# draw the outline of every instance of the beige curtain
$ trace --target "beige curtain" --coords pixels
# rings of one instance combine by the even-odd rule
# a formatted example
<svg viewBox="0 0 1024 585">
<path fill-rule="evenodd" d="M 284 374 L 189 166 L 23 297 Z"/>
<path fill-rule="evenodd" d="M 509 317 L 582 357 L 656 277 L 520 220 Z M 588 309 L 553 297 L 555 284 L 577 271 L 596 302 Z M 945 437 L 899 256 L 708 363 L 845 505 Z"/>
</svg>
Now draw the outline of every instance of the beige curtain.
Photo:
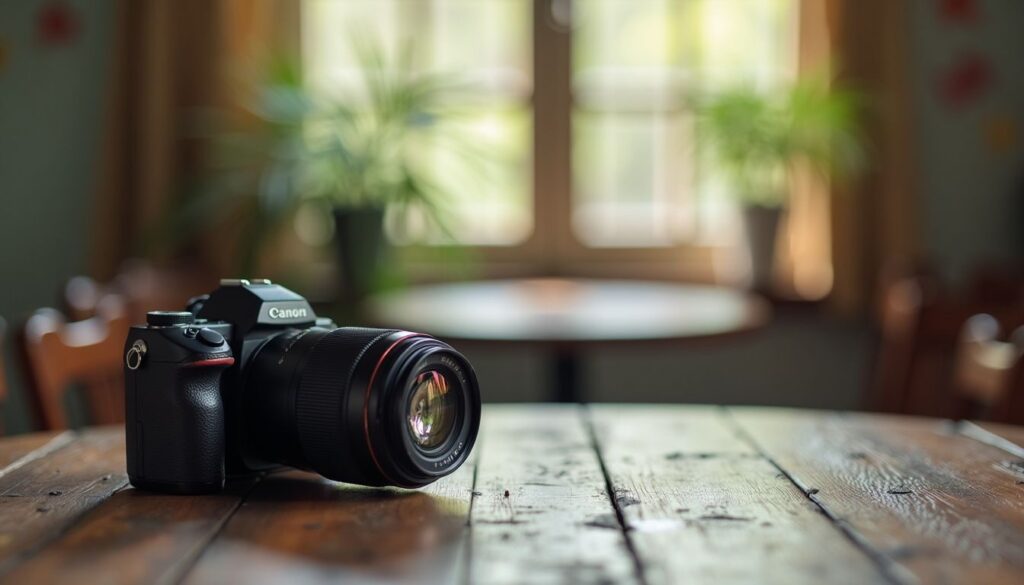
<svg viewBox="0 0 1024 585">
<path fill-rule="evenodd" d="M 910 80 L 910 3 L 885 0 L 829 0 L 828 19 L 834 32 L 833 46 L 841 65 L 840 76 L 842 81 L 863 91 L 868 99 L 865 124 L 870 160 L 868 171 L 833 194 L 832 226 L 833 232 L 833 261 L 835 272 L 834 305 L 842 311 L 849 312 L 871 308 L 877 301 L 879 281 L 884 268 L 892 264 L 910 265 L 920 258 L 918 181 L 915 175 L 916 163 Z"/>
<path fill-rule="evenodd" d="M 777 286 L 785 295 L 803 299 L 818 299 L 827 295 L 832 288 L 834 279 L 832 256 L 832 240 L 830 216 L 832 186 L 808 168 L 793 168 L 791 179 L 791 199 L 783 230 L 778 254 L 779 276 Z M 829 22 L 827 3 L 819 0 L 806 0 L 800 3 L 798 28 L 799 32 L 797 63 L 798 74 L 818 74 L 829 69 L 834 59 L 833 42 L 833 23 Z"/>
<path fill-rule="evenodd" d="M 866 100 L 864 124 L 869 160 L 868 169 L 857 178 L 829 185 L 810 172 L 795 172 L 791 210 L 783 237 L 780 264 L 783 282 L 798 297 L 814 297 L 831 288 L 830 305 L 841 313 L 858 314 L 872 309 L 881 271 L 889 263 L 910 264 L 918 258 L 918 213 L 908 74 L 909 60 L 909 3 L 886 0 L 803 0 L 800 6 L 799 71 L 819 72 L 830 67 L 837 81 L 862 93 Z"/>
</svg>

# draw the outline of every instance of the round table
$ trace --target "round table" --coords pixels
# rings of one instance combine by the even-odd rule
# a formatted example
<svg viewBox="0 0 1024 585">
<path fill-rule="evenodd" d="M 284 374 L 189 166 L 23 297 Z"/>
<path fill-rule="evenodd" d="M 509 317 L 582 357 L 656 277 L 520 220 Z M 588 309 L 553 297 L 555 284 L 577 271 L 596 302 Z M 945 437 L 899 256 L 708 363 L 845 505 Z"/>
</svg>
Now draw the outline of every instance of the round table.
<svg viewBox="0 0 1024 585">
<path fill-rule="evenodd" d="M 370 318 L 381 324 L 428 333 L 449 341 L 496 344 L 529 344 L 545 348 L 551 356 L 556 401 L 577 402 L 584 400 L 579 372 L 581 350 L 594 345 L 669 342 L 677 343 L 711 339 L 751 331 L 764 325 L 771 315 L 770 305 L 763 298 L 740 290 L 711 286 L 644 281 L 535 278 L 417 286 L 376 296 L 368 304 Z"/>
</svg>

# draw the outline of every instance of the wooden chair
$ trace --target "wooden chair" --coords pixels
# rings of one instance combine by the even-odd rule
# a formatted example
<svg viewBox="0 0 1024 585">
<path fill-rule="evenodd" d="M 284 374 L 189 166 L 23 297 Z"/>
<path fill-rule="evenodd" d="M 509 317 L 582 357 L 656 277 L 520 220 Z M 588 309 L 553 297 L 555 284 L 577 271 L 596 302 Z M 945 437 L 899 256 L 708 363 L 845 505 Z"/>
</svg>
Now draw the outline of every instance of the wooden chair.
<svg viewBox="0 0 1024 585">
<path fill-rule="evenodd" d="M 970 318 L 964 326 L 961 336 L 955 362 L 954 385 L 962 401 L 958 418 L 978 418 L 1019 424 L 1024 421 L 1024 413 L 1020 409 L 1024 404 L 1024 329 L 1019 327 L 1008 340 L 1002 340 L 1000 322 L 989 314 L 979 314 Z"/>
<path fill-rule="evenodd" d="M 109 292 L 92 278 L 87 276 L 74 276 L 65 283 L 62 297 L 64 314 L 72 321 L 82 321 L 94 316 L 100 301 Z"/>
<path fill-rule="evenodd" d="M 990 407 L 990 418 L 995 421 L 1016 425 L 1024 425 L 1024 360 L 1019 359 L 1010 373 L 1006 392 Z M 1018 337 L 1016 343 L 1019 347 L 1024 345 Z"/>
<path fill-rule="evenodd" d="M 924 270 L 907 276 L 891 278 L 883 288 L 880 306 L 881 337 L 868 408 L 878 411 L 954 418 L 962 413 L 962 401 L 954 383 L 954 362 L 963 325 L 974 315 L 988 313 L 1005 322 L 1017 322 L 1024 303 L 1012 293 L 1009 285 L 999 287 L 997 292 L 980 279 L 976 279 L 963 294 L 948 290 L 937 277 Z"/>
<path fill-rule="evenodd" d="M 62 314 L 54 309 L 40 309 L 27 321 L 20 337 L 23 353 L 25 357 L 35 413 L 42 427 L 47 430 L 68 428 L 68 419 L 64 407 L 64 395 L 72 384 L 81 384 L 87 401 L 91 424 L 109 424 L 124 421 L 122 355 L 130 324 L 123 301 L 118 296 L 108 295 L 99 302 L 95 316 L 80 321 L 66 322 Z"/>
<path fill-rule="evenodd" d="M 897 413 L 905 411 L 908 391 L 912 383 L 922 349 L 922 334 L 928 309 L 938 303 L 944 292 L 934 277 L 924 272 L 916 274 L 890 277 L 883 282 L 879 307 L 880 341 L 874 372 L 874 378 L 868 405 L 872 410 Z"/>
</svg>

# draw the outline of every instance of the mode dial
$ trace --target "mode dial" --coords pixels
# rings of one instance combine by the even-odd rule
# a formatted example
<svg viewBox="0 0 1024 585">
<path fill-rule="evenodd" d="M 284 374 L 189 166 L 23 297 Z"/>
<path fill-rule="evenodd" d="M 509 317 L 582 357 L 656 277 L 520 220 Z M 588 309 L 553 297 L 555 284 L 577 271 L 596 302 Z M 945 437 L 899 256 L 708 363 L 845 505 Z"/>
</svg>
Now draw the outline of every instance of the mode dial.
<svg viewBox="0 0 1024 585">
<path fill-rule="evenodd" d="M 185 311 L 151 311 L 147 313 L 147 324 L 150 326 L 169 326 L 191 324 L 194 320 L 194 316 L 191 312 Z"/>
</svg>

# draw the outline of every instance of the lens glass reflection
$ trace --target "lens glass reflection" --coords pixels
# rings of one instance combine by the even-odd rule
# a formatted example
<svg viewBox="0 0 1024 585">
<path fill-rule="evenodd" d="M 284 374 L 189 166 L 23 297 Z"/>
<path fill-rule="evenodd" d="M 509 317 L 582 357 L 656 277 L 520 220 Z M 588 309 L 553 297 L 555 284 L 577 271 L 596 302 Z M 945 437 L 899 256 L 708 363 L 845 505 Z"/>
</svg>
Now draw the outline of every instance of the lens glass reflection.
<svg viewBox="0 0 1024 585">
<path fill-rule="evenodd" d="M 416 378 L 410 400 L 407 419 L 409 430 L 414 442 L 423 449 L 431 449 L 443 444 L 452 432 L 458 412 L 456 393 L 443 373 L 433 370 L 429 370 L 419 374 Z"/>
</svg>

